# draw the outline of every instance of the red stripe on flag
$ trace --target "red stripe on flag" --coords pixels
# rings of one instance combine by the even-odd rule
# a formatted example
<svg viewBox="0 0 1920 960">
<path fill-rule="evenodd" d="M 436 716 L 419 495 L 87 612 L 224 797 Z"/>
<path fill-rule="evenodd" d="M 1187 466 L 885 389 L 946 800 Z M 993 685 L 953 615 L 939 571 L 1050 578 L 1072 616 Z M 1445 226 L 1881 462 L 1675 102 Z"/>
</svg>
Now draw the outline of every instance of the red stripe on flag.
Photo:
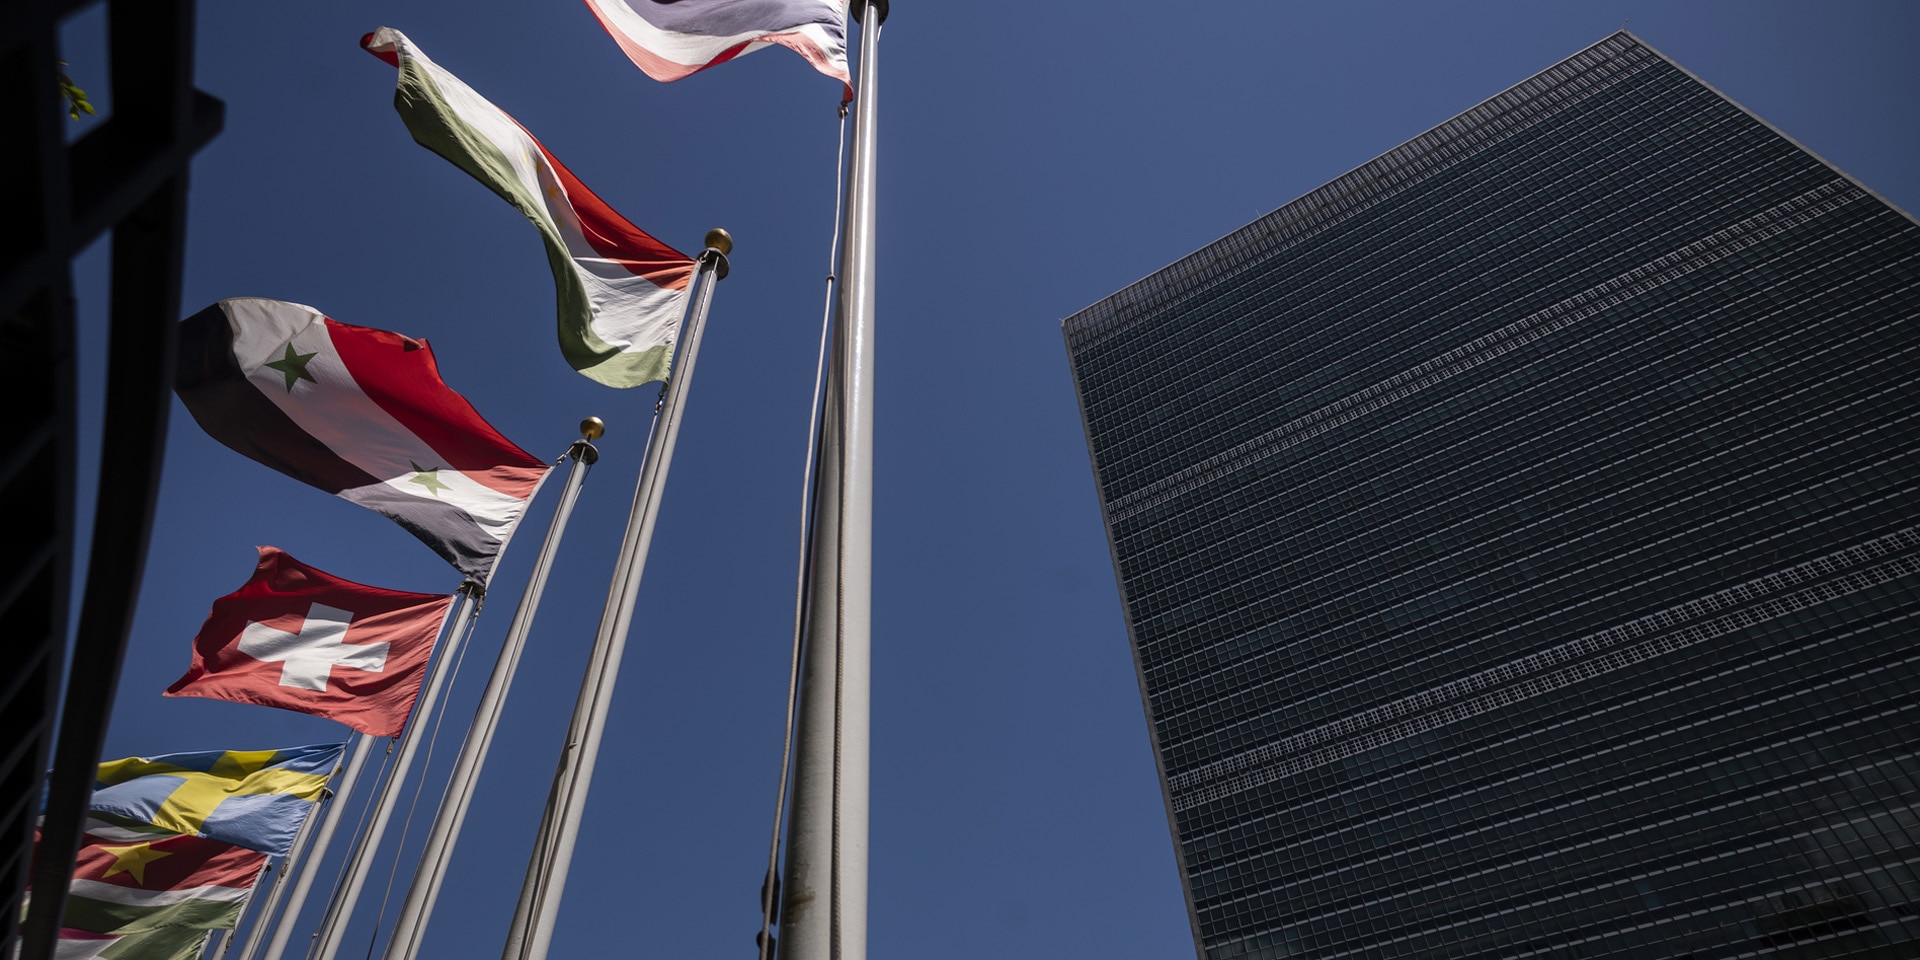
<svg viewBox="0 0 1920 960">
<path fill-rule="evenodd" d="M 89 837 L 77 855 L 74 878 L 130 888 L 159 891 L 214 886 L 245 889 L 252 887 L 267 854 L 216 841 L 181 834 L 143 844 L 138 841 L 121 842 Z"/>
<path fill-rule="evenodd" d="M 384 330 L 345 324 L 327 317 L 328 332 L 337 354 L 367 397 L 445 459 L 445 463 L 420 465 L 427 468 L 451 468 L 490 488 L 521 500 L 527 499 L 550 466 L 520 448 L 495 430 L 464 397 L 446 385 L 439 374 L 436 360 L 427 342 Z"/>
<path fill-rule="evenodd" d="M 569 202 L 578 216 L 586 240 L 603 258 L 617 263 L 624 269 L 665 289 L 686 290 L 695 270 L 695 260 L 641 230 L 623 217 L 582 182 L 528 131 L 528 136 L 552 167 Z"/>
<path fill-rule="evenodd" d="M 400 67 L 398 51 L 394 49 L 376 50 L 371 46 L 375 35 L 372 31 L 361 37 L 360 45 L 366 50 L 396 69 Z"/>
</svg>

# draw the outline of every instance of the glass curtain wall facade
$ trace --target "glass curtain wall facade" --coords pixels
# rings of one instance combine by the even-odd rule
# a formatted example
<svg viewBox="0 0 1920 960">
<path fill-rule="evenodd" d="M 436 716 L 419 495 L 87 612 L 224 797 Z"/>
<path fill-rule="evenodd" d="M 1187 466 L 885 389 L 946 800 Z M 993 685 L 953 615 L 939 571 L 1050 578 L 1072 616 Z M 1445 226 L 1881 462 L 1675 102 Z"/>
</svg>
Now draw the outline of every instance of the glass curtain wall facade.
<svg viewBox="0 0 1920 960">
<path fill-rule="evenodd" d="M 1920 423 L 1920 225 L 1623 31 L 1063 322 L 1198 949 L 1206 960 L 1291 957 L 1920 957 Z"/>
</svg>

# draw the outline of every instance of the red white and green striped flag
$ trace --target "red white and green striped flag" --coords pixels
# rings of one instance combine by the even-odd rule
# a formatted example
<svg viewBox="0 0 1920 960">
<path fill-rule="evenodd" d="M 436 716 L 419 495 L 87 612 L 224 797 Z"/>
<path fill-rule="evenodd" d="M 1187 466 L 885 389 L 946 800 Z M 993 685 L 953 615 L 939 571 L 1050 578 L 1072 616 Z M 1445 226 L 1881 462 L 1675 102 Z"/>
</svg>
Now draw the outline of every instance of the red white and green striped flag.
<svg viewBox="0 0 1920 960">
<path fill-rule="evenodd" d="M 211 930 L 232 929 L 268 859 L 267 854 L 220 842 L 185 835 L 157 834 L 97 821 L 91 822 L 73 874 L 56 958 L 124 958 L 128 960 L 187 960 L 198 957 Z"/>
<path fill-rule="evenodd" d="M 583 375 L 612 387 L 632 387 L 666 378 L 696 261 L 634 226 L 590 190 L 513 118 L 428 58 L 399 31 L 383 27 L 361 38 L 362 47 L 400 70 L 395 104 L 414 140 L 453 163 L 517 208 L 541 233 L 557 289 L 559 342 L 565 360 Z"/>
<path fill-rule="evenodd" d="M 429 344 L 393 332 L 341 323 L 308 306 L 263 298 L 233 298 L 216 303 L 181 323 L 176 392 L 206 432 L 232 449 L 292 477 L 387 516 L 426 543 L 462 573 L 485 583 L 535 490 L 552 468 L 495 431 L 462 396 L 443 383 Z"/>
</svg>

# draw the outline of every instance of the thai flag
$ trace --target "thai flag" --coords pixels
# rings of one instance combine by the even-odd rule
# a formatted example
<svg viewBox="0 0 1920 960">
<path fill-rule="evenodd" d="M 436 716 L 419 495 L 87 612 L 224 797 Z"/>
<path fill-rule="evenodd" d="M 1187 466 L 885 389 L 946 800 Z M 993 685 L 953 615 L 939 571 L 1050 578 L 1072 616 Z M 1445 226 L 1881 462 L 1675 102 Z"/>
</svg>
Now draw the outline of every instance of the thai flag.
<svg viewBox="0 0 1920 960">
<path fill-rule="evenodd" d="M 846 48 L 846 9 L 843 0 L 585 0 L 590 9 L 628 55 L 649 77 L 670 82 L 774 43 L 796 51 L 822 73 L 841 80 L 850 99 L 851 90 Z"/>
</svg>

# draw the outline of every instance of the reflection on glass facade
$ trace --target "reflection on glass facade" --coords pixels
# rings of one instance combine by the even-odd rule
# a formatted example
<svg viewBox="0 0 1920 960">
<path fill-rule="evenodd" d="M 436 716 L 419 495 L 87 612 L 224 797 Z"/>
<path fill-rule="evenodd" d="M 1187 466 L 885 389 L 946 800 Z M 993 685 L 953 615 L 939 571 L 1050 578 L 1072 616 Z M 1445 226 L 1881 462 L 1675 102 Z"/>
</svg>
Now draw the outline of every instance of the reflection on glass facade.
<svg viewBox="0 0 1920 960">
<path fill-rule="evenodd" d="M 1204 959 L 1491 957 L 1920 957 L 1920 318 L 1920 225 L 1622 32 L 1067 320 L 1064 327 L 1197 939 Z"/>
</svg>

